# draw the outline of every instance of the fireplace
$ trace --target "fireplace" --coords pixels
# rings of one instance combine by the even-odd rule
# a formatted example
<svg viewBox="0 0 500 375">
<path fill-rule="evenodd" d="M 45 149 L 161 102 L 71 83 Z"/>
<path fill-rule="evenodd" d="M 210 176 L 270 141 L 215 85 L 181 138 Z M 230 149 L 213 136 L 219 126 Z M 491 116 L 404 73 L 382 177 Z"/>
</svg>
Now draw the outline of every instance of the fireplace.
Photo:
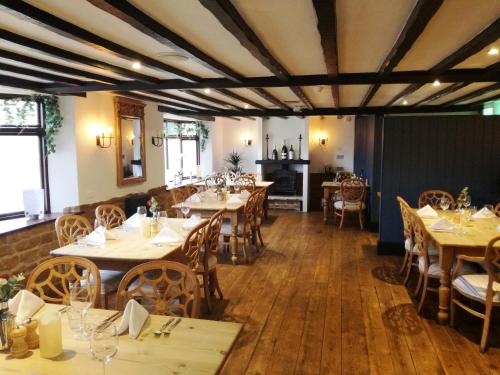
<svg viewBox="0 0 500 375">
<path fill-rule="evenodd" d="M 272 186 L 272 193 L 274 194 L 293 195 L 297 194 L 297 172 L 292 170 L 284 169 L 276 169 L 272 174 L 272 180 L 274 183 Z"/>
</svg>

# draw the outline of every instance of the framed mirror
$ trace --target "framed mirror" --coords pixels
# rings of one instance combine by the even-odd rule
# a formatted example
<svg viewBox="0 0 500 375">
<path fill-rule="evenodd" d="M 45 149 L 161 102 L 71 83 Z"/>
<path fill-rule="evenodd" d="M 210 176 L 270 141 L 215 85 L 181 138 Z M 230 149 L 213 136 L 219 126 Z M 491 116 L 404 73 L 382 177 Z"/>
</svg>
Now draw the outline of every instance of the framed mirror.
<svg viewBox="0 0 500 375">
<path fill-rule="evenodd" d="M 141 102 L 126 98 L 120 97 L 114 97 L 115 109 L 115 122 L 117 178 L 117 182 L 118 186 L 140 183 L 146 181 L 145 133 L 144 110 L 145 104 Z"/>
</svg>

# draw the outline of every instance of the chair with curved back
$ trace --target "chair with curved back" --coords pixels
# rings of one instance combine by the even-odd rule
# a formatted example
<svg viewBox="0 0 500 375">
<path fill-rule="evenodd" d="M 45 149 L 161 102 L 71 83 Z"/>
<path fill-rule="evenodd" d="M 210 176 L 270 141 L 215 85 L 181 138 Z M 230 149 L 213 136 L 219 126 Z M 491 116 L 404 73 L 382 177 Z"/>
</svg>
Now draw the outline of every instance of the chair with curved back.
<svg viewBox="0 0 500 375">
<path fill-rule="evenodd" d="M 408 203 L 401 197 L 397 196 L 396 198 L 399 204 L 402 218 L 403 226 L 403 233 L 405 241 L 404 243 L 405 251 L 405 255 L 402 266 L 400 270 L 400 274 L 405 274 L 405 281 L 404 279 L 405 286 L 408 282 L 412 265 L 414 266 L 413 259 L 416 254 L 414 247 L 414 243 L 411 222 L 412 221 L 410 207 Z"/>
<path fill-rule="evenodd" d="M 129 299 L 136 299 L 152 314 L 188 317 L 193 318 L 198 318 L 200 310 L 200 293 L 197 277 L 189 267 L 181 263 L 159 260 L 144 263 L 136 266 L 129 270 L 120 283 L 117 293 L 117 309 L 122 311 Z"/>
<path fill-rule="evenodd" d="M 76 242 L 77 236 L 81 235 L 86 236 L 92 232 L 92 227 L 89 221 L 84 216 L 68 214 L 67 215 L 63 215 L 56 219 L 55 226 L 57 236 L 60 248 L 75 242 Z M 104 270 L 100 270 L 100 290 L 102 301 L 101 305 L 106 309 L 108 306 L 108 297 L 115 292 L 120 281 L 124 273 L 119 271 Z"/>
<path fill-rule="evenodd" d="M 238 187 L 240 191 L 245 190 L 249 192 L 253 192 L 255 189 L 255 179 L 252 177 L 244 175 L 235 178 L 233 182 L 234 186 L 234 187 Z"/>
<path fill-rule="evenodd" d="M 350 178 L 352 179 L 347 179 L 341 182 L 340 187 L 340 199 L 334 203 L 334 221 L 337 216 L 341 217 L 339 228 L 340 230 L 343 226 L 344 218 L 346 213 L 357 213 L 359 218 L 360 228 L 364 230 L 363 219 L 363 214 L 365 207 L 364 201 L 366 189 L 365 183 L 361 180 L 356 178 Z"/>
<path fill-rule="evenodd" d="M 205 183 L 205 185 L 206 189 L 210 189 L 220 185 L 221 184 L 225 183 L 225 179 L 223 176 L 219 175 L 214 175 L 206 178 Z"/>
<path fill-rule="evenodd" d="M 188 196 L 188 197 L 193 195 L 194 194 L 198 193 L 198 188 L 194 185 L 188 185 L 186 186 L 185 187 L 185 191 L 187 192 Z"/>
<path fill-rule="evenodd" d="M 496 214 L 496 215 L 500 217 L 500 203 L 499 203 L 495 206 L 494 211 Z"/>
<path fill-rule="evenodd" d="M 260 242 L 260 246 L 264 247 L 265 245 L 262 236 L 261 230 L 261 226 L 265 216 L 265 203 L 267 191 L 265 187 L 258 190 L 258 195 L 255 210 L 255 242 L 257 242 L 257 238 Z"/>
<path fill-rule="evenodd" d="M 85 236 L 92 232 L 92 226 L 88 219 L 82 216 L 78 215 L 69 214 L 65 214 L 57 218 L 55 222 L 55 228 L 58 241 L 60 248 L 76 241 L 78 236 L 82 235 Z"/>
<path fill-rule="evenodd" d="M 454 208 L 455 204 L 455 200 L 451 194 L 445 191 L 439 190 L 429 190 L 421 193 L 419 197 L 418 204 L 419 208 L 425 207 L 428 203 L 431 207 L 435 209 L 439 208 L 441 198 L 448 198 L 451 208 Z"/>
<path fill-rule="evenodd" d="M 480 351 L 485 352 L 488 340 L 489 330 L 492 312 L 492 308 L 500 306 L 500 236 L 497 236 L 490 240 L 485 250 L 484 257 L 474 257 L 463 255 L 458 255 L 458 260 L 452 278 L 450 317 L 450 324 L 453 328 L 455 322 L 456 306 L 460 307 L 471 314 L 484 320 L 480 345 Z M 487 273 L 479 274 L 470 274 L 464 275 L 460 273 L 465 262 L 470 262 L 479 264 L 485 269 Z M 466 305 L 457 298 L 458 294 L 485 305 L 485 313 L 477 311 Z"/>
<path fill-rule="evenodd" d="M 125 212 L 118 206 L 111 204 L 103 204 L 96 207 L 95 211 L 95 215 L 98 220 L 103 220 L 106 224 L 106 228 L 110 229 L 121 226 L 126 219 Z"/>
<path fill-rule="evenodd" d="M 63 304 L 70 305 L 70 285 L 78 284 L 91 289 L 92 301 L 92 306 L 97 308 L 100 294 L 100 275 L 99 271 L 94 263 L 84 258 L 68 256 L 62 256 L 46 260 L 39 265 L 31 272 L 26 284 L 26 290 L 38 295 L 41 299 L 48 303 Z"/>
<path fill-rule="evenodd" d="M 188 193 L 185 189 L 179 188 L 174 188 L 170 190 L 174 204 L 179 204 L 183 202 L 189 197 Z"/>
<path fill-rule="evenodd" d="M 348 171 L 339 171 L 336 173 L 335 180 L 336 181 L 340 183 L 345 180 L 350 179 L 353 177 L 353 173 Z"/>
</svg>

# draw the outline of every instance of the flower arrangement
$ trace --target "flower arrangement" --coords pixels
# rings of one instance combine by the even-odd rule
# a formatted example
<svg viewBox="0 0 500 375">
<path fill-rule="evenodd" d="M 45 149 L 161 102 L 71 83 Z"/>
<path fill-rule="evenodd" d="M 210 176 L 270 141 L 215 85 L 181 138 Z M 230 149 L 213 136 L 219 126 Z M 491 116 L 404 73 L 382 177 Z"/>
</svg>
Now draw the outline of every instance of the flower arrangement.
<svg viewBox="0 0 500 375">
<path fill-rule="evenodd" d="M 153 195 L 147 202 L 147 204 L 149 207 L 150 212 L 152 213 L 156 212 L 160 210 L 160 207 L 158 202 Z"/>
<path fill-rule="evenodd" d="M 457 198 L 457 204 L 460 208 L 461 207 L 464 205 L 466 198 L 469 194 L 468 189 L 468 187 L 464 187 L 460 192 Z"/>
<path fill-rule="evenodd" d="M 21 282 L 26 278 L 21 274 L 16 275 L 6 274 L 0 274 L 0 303 L 5 302 L 14 297 L 21 288 Z"/>
</svg>

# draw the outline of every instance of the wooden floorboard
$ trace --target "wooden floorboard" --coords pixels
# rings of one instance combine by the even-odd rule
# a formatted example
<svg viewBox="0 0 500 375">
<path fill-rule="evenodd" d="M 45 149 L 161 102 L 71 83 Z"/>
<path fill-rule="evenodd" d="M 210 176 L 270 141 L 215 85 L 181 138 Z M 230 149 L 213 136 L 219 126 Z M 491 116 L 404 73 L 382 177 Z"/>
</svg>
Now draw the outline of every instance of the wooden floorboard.
<svg viewBox="0 0 500 375">
<path fill-rule="evenodd" d="M 341 231 L 328 224 L 323 224 L 321 213 L 285 213 L 281 212 L 262 228 L 266 247 L 248 264 L 231 265 L 226 254 L 221 255 L 223 264 L 218 265 L 220 282 L 224 293 L 224 301 L 215 301 L 212 313 L 203 317 L 209 319 L 235 321 L 245 324 L 242 332 L 222 371 L 223 374 L 468 374 L 500 374 L 500 322 L 496 311 L 491 333 L 491 346 L 486 354 L 479 353 L 478 345 L 482 324 L 479 320 L 459 311 L 457 315 L 457 329 L 439 325 L 435 317 L 437 310 L 437 296 L 430 296 L 421 317 L 416 313 L 415 304 L 398 273 L 401 257 L 376 256 L 377 235 L 359 230 L 354 223 Z"/>
</svg>

